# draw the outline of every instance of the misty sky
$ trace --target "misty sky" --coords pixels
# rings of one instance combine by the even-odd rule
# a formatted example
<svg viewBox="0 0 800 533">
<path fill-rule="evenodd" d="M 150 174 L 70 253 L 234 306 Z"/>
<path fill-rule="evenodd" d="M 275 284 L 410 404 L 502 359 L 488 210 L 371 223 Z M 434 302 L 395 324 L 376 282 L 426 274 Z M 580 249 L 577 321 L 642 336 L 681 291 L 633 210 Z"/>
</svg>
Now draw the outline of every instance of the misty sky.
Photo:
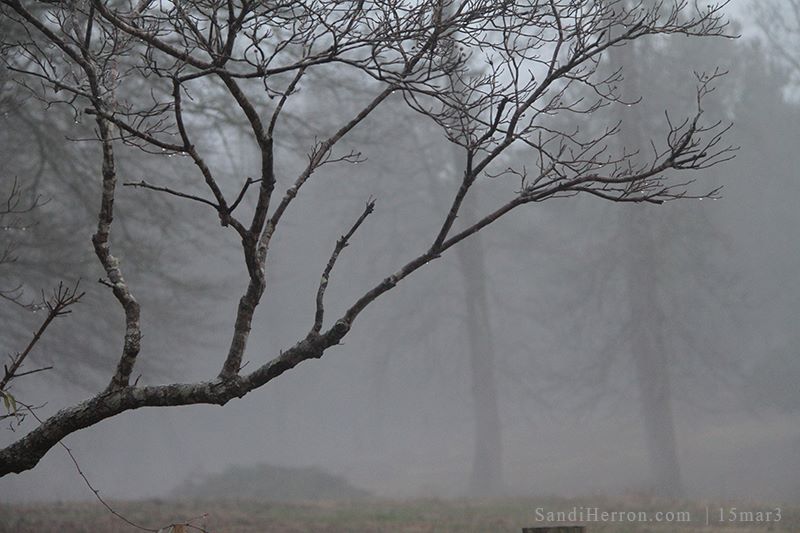
<svg viewBox="0 0 800 533">
<path fill-rule="evenodd" d="M 797 317 L 800 313 L 798 226 L 800 111 L 796 97 L 799 75 L 761 35 L 751 3 L 740 0 L 726 8 L 744 38 L 694 40 L 680 36 L 635 49 L 637 65 L 629 70 L 643 98 L 634 111 L 608 107 L 575 123 L 583 132 L 621 119 L 623 136 L 663 139 L 665 107 L 677 116 L 694 106 L 694 69 L 729 70 L 709 99 L 703 115 L 735 124 L 725 143 L 740 147 L 735 159 L 691 175 L 698 195 L 722 186 L 719 200 L 684 199 L 659 205 L 623 205 L 583 196 L 553 199 L 518 210 L 481 233 L 480 284 L 486 291 L 477 313 L 491 338 L 493 382 L 501 432 L 503 490 L 513 495 L 578 495 L 652 490 L 654 453 L 643 415 L 647 387 L 636 363 L 643 331 L 656 332 L 665 353 L 677 462 L 689 497 L 792 501 L 800 499 L 800 407 Z M 110 498 L 150 498 L 172 495 L 186 481 L 236 465 L 263 463 L 322 467 L 381 497 L 454 497 L 467 495 L 474 458 L 475 389 L 470 372 L 470 295 L 477 284 L 453 252 L 402 281 L 359 318 L 344 342 L 228 405 L 141 409 L 118 416 L 64 439 L 93 485 Z M 398 97 L 354 131 L 347 148 L 360 153 L 359 163 L 325 166 L 302 191 L 272 245 L 267 297 L 256 316 L 244 363 L 252 370 L 303 338 L 313 320 L 316 286 L 337 239 L 349 228 L 372 197 L 377 207 L 343 252 L 329 280 L 327 321 L 342 314 L 353 300 L 428 246 L 455 190 L 453 146 Z M 70 316 L 56 322 L 29 358 L 31 367 L 54 365 L 54 370 L 18 379 L 12 391 L 48 416 L 105 388 L 119 353 L 125 318 L 107 288 L 95 281 L 103 274 L 90 249 L 99 190 L 97 146 L 65 139 L 92 136 L 92 118 L 28 101 L 18 109 L 1 99 L 0 156 L 4 191 L 8 176 L 39 176 L 35 184 L 48 200 L 30 233 L 20 239 L 18 264 L 3 265 L 5 280 L 20 281 L 31 295 L 59 280 L 80 280 L 86 296 Z M 121 187 L 116 201 L 125 275 L 142 304 L 143 350 L 135 374 L 145 384 L 206 380 L 216 376 L 231 340 L 236 307 L 247 281 L 236 238 L 211 209 L 141 189 Z M 312 87 L 288 107 L 287 136 L 276 148 L 276 165 L 281 193 L 302 169 L 315 137 L 362 104 L 370 83 L 337 79 L 337 70 L 324 70 Z M 226 109 L 216 103 L 192 116 L 192 127 L 213 168 L 231 179 L 224 192 L 233 197 L 238 178 L 258 175 L 260 165 L 253 141 L 234 123 L 211 127 Z M 64 450 L 55 446 L 34 470 L 0 479 L 0 501 L 92 499 Z M 193 192 L 204 191 L 190 162 L 163 159 L 120 147 L 120 172 L 132 179 L 173 180 Z M 18 352 L 42 318 L 1 301 L 5 352 Z M 517 180 L 481 180 L 474 212 L 488 212 L 520 187 Z M 36 426 L 29 418 L 20 428 L 1 432 L 4 446 Z M 642 234 L 652 249 L 645 266 L 638 260 Z M 651 285 L 630 289 L 633 272 L 646 277 Z M 652 305 L 653 314 L 637 315 L 633 300 Z M 199 106 L 217 90 L 211 87 L 186 106 Z M 525 160 L 516 152 L 509 155 L 509 164 Z M 6 71 L 2 87 L 12 87 Z"/>
</svg>

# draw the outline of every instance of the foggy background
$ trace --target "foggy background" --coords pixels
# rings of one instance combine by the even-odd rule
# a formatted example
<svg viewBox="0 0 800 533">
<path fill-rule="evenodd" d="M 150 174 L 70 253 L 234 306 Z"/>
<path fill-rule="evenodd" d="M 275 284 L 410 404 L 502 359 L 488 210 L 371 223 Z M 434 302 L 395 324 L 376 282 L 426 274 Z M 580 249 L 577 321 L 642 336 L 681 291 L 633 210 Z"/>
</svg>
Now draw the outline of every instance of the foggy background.
<svg viewBox="0 0 800 533">
<path fill-rule="evenodd" d="M 705 111 L 735 124 L 727 140 L 741 148 L 735 160 L 695 175 L 696 194 L 724 186 L 719 200 L 682 200 L 655 207 L 615 204 L 592 198 L 553 199 L 515 212 L 485 230 L 465 254 L 451 253 L 405 280 L 361 316 L 343 344 L 229 405 L 147 409 L 125 413 L 65 439 L 94 486 L 109 498 L 168 497 L 185 482 L 236 464 L 319 465 L 382 497 L 453 497 L 479 494 L 562 495 L 648 492 L 678 482 L 691 497 L 792 501 L 800 500 L 800 329 L 800 248 L 798 242 L 800 183 L 800 71 L 797 67 L 798 33 L 784 33 L 767 7 L 789 3 L 738 1 L 729 9 L 739 40 L 677 38 L 638 44 L 607 60 L 623 62 L 631 94 L 642 93 L 642 104 L 616 113 L 624 122 L 623 138 L 636 140 L 663 126 L 664 108 L 680 115 L 694 99 L 692 70 L 729 69 Z M 360 229 L 334 269 L 328 294 L 330 316 L 427 245 L 452 191 L 453 148 L 398 100 L 361 124 L 349 142 L 368 159 L 357 165 L 328 166 L 305 187 L 274 241 L 267 290 L 246 352 L 254 367 L 292 344 L 309 329 L 318 279 L 338 236 L 346 231 L 371 195 L 377 199 L 376 212 Z M 121 346 L 122 313 L 109 291 L 95 282 L 102 274 L 90 247 L 98 182 L 96 145 L 65 140 L 90 135 L 93 120 L 18 102 L 24 98 L 4 71 L 0 115 L 0 155 L 6 176 L 33 177 L 22 184 L 49 200 L 18 239 L 17 264 L 3 271 L 3 281 L 23 283 L 30 296 L 61 281 L 80 279 L 87 294 L 70 317 L 57 321 L 30 358 L 29 366 L 54 365 L 54 370 L 15 381 L 14 395 L 42 406 L 41 417 L 89 396 L 105 385 Z M 115 234 L 129 283 L 142 305 L 143 341 L 140 384 L 200 380 L 216 375 L 230 341 L 235 307 L 246 281 L 236 239 L 216 221 L 216 214 L 148 191 L 123 188 L 118 192 Z M 276 158 L 282 188 L 302 166 L 309 143 L 362 101 L 369 88 L 322 70 L 307 93 L 324 92 L 323 98 L 300 99 L 290 108 L 292 132 Z M 0 479 L 2 501 L 92 499 L 64 451 L 56 446 L 33 471 Z M 214 165 L 232 176 L 256 175 L 254 152 L 227 109 L 211 107 L 196 115 L 194 127 L 209 124 L 199 144 L 215 153 Z M 42 317 L 2 304 L 2 353 L 19 350 Z M 121 172 L 131 179 L 158 178 L 167 168 L 132 151 L 121 155 Z M 475 464 L 475 424 L 499 424 L 499 446 Z M 475 387 L 470 363 L 475 341 L 491 353 Z M 489 182 L 480 185 L 477 212 L 509 191 Z M 665 382 L 670 387 L 666 409 L 646 391 Z M 164 177 L 197 188 L 188 160 L 181 175 Z M 483 467 L 495 477 L 495 486 L 481 486 L 472 472 Z M 488 395 L 496 397 L 496 420 L 476 403 Z M 672 460 L 680 466 L 680 480 L 662 478 Z M 3 445 L 20 438 L 22 429 L 0 433 Z M 658 345 L 659 355 L 646 360 L 643 345 Z M 647 280 L 647 292 L 630 287 L 631 279 Z"/>
</svg>

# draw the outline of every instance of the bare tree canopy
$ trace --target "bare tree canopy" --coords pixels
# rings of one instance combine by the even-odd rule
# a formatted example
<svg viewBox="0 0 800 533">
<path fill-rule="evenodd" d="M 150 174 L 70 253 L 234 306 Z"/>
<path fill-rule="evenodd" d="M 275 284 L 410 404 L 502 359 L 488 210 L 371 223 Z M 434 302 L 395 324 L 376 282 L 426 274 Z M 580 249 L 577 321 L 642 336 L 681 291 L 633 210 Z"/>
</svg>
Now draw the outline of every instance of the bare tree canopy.
<svg viewBox="0 0 800 533">
<path fill-rule="evenodd" d="M 318 358 L 347 335 L 357 317 L 374 301 L 424 265 L 519 206 L 584 193 L 613 201 L 656 203 L 699 195 L 687 191 L 692 179 L 675 176 L 730 159 L 733 150 L 722 142 L 728 126 L 704 119 L 702 102 L 721 73 L 697 74 L 696 113 L 683 119 L 665 118 L 663 137 L 652 141 L 647 155 L 613 150 L 609 139 L 620 131 L 616 123 L 582 129 L 564 126 L 563 116 L 583 116 L 588 122 L 599 107 L 623 103 L 618 87 L 623 72 L 600 75 L 603 51 L 652 35 L 721 36 L 726 32 L 722 3 L 697 5 L 684 0 L 631 6 L 619 0 L 375 0 L 244 1 L 238 0 L 125 1 L 75 0 L 32 4 L 18 0 L 0 0 L 0 14 L 14 30 L 1 38 L 5 67 L 45 102 L 64 104 L 72 112 L 95 118 L 101 203 L 92 242 L 108 286 L 125 313 L 125 332 L 120 357 L 106 388 L 94 397 L 60 411 L 0 452 L 0 475 L 30 469 L 65 436 L 123 412 L 143 407 L 227 403 L 269 382 L 305 360 Z M 464 149 L 463 171 L 439 226 L 431 228 L 430 245 L 349 304 L 339 317 L 326 317 L 326 290 L 338 258 L 377 205 L 371 198 L 336 243 L 320 278 L 306 336 L 248 373 L 241 369 L 255 312 L 266 292 L 271 242 L 301 190 L 324 165 L 359 161 L 360 152 L 340 149 L 346 138 L 378 108 L 400 100 L 439 126 L 443 135 Z M 219 374 L 208 381 L 141 386 L 131 378 L 141 347 L 141 313 L 135 281 L 126 278 L 112 246 L 115 192 L 123 184 L 188 200 L 215 211 L 220 223 L 238 238 L 247 273 L 247 287 L 239 301 L 229 349 L 221 357 Z M 299 92 L 313 71 L 333 68 L 343 77 L 357 78 L 370 93 L 362 108 L 308 148 L 306 167 L 291 182 L 276 174 L 274 144 L 281 135 L 284 112 L 294 101 L 315 96 Z M 245 119 L 260 158 L 259 175 L 226 183 L 195 140 L 205 107 L 223 102 Z M 193 161 L 204 194 L 146 180 L 124 182 L 118 177 L 116 153 L 122 144 L 165 157 L 180 155 Z M 507 200 L 464 224 L 457 223 L 464 201 L 478 179 L 507 180 Z"/>
</svg>

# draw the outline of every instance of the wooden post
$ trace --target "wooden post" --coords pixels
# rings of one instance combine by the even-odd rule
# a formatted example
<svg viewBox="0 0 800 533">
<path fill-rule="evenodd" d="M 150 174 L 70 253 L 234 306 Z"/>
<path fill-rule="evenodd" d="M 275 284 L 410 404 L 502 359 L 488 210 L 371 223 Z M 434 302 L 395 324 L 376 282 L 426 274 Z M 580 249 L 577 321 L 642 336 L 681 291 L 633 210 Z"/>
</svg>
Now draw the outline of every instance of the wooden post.
<svg viewBox="0 0 800 533">
<path fill-rule="evenodd" d="M 522 529 L 522 533 L 586 533 L 586 528 L 583 526 L 550 526 L 548 527 L 527 527 Z"/>
</svg>

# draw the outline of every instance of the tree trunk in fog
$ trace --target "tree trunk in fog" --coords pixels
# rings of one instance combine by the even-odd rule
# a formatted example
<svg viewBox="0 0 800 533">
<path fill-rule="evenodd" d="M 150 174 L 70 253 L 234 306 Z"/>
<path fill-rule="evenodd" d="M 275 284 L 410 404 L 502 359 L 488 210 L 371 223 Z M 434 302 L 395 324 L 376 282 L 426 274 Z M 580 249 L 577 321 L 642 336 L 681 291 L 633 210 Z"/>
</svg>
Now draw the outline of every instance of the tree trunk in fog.
<svg viewBox="0 0 800 533">
<path fill-rule="evenodd" d="M 624 233 L 628 246 L 626 275 L 630 315 L 634 321 L 630 342 L 638 385 L 648 453 L 654 490 L 661 496 L 680 496 L 682 489 L 671 401 L 669 358 L 664 342 L 663 319 L 654 292 L 659 282 L 656 246 L 646 208 L 633 205 L 629 215 L 625 217 Z"/>
<path fill-rule="evenodd" d="M 455 248 L 464 285 L 467 337 L 470 366 L 472 403 L 474 412 L 474 456 L 469 491 L 472 496 L 487 496 L 500 494 L 503 486 L 502 461 L 502 436 L 494 370 L 495 355 L 493 346 L 487 294 L 486 271 L 483 243 L 479 235 Z M 466 198 L 462 207 L 463 219 L 474 220 L 476 215 L 475 195 Z M 460 159 L 455 152 L 456 168 L 460 168 Z"/>
<path fill-rule="evenodd" d="M 498 495 L 502 490 L 503 483 L 502 466 L 502 436 L 494 370 L 494 353 L 487 295 L 485 258 L 481 236 L 475 234 L 473 239 L 461 243 L 456 250 L 464 285 L 467 337 L 470 365 L 472 406 L 474 414 L 474 456 L 469 492 L 473 496 L 487 496 Z M 462 220 L 473 221 L 479 219 L 474 191 L 463 199 L 460 216 Z M 454 175 L 460 177 L 465 174 L 465 152 L 453 145 L 452 155 Z M 451 87 L 456 94 L 464 90 L 463 80 L 449 71 Z M 444 9 L 452 16 L 456 4 L 451 4 Z M 455 47 L 450 53 L 457 53 Z"/>
<path fill-rule="evenodd" d="M 682 488 L 671 402 L 669 358 L 664 341 L 665 325 L 657 295 L 658 291 L 660 263 L 652 218 L 649 214 L 654 206 L 630 205 L 623 215 L 623 237 L 627 246 L 625 276 L 630 318 L 632 325 L 629 343 L 638 384 L 648 457 L 650 462 L 653 490 L 664 496 L 679 496 Z M 640 96 L 637 66 L 641 56 L 634 45 L 614 50 L 612 58 L 617 66 L 624 66 L 623 97 L 629 100 Z M 624 146 L 645 153 L 648 147 L 641 145 L 641 140 L 648 138 L 645 126 L 646 120 L 639 105 L 624 108 L 621 140 Z"/>
</svg>

